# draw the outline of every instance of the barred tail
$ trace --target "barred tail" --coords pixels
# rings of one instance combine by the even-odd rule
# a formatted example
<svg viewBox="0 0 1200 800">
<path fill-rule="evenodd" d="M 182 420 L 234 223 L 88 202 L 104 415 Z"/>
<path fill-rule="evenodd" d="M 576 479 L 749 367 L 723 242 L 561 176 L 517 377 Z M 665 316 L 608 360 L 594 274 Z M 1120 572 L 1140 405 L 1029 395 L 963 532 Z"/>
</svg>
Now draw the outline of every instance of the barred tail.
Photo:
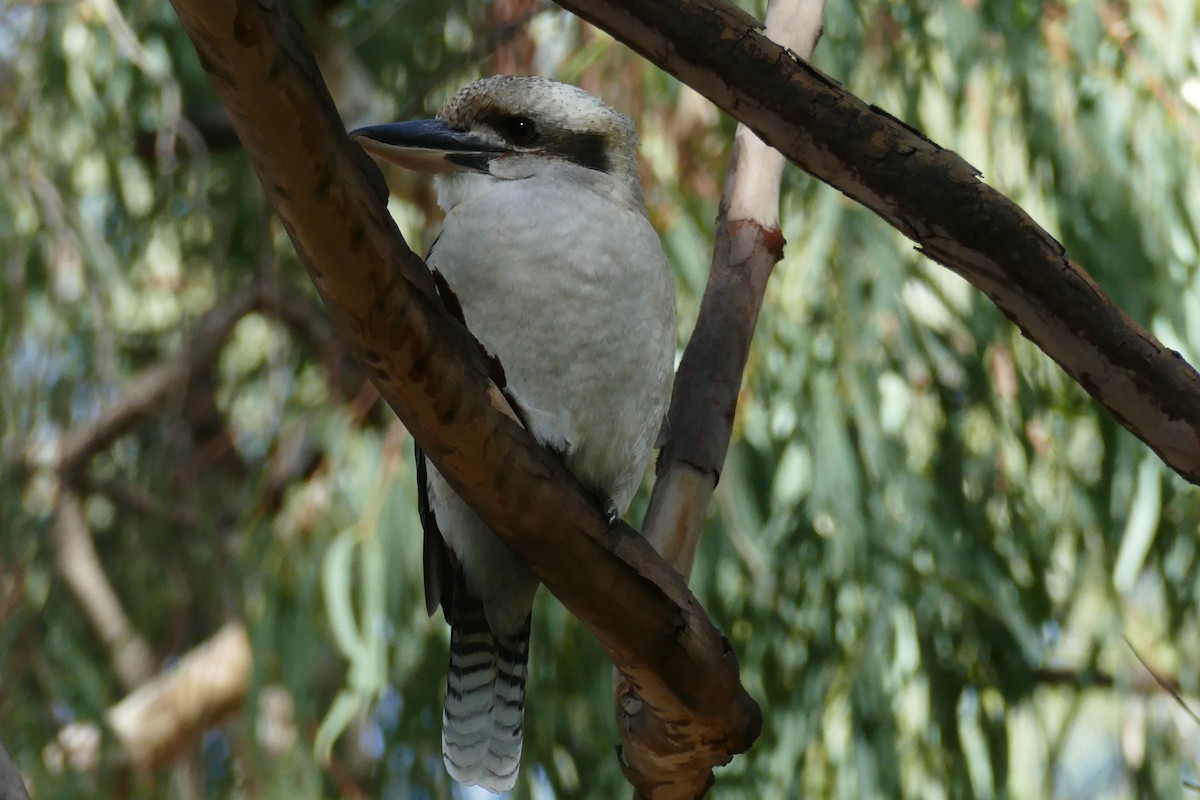
<svg viewBox="0 0 1200 800">
<path fill-rule="evenodd" d="M 443 717 L 442 746 L 445 765 L 452 778 L 466 785 L 476 784 L 494 792 L 509 791 L 515 784 L 522 748 L 522 725 L 531 617 L 527 617 L 524 626 L 514 636 L 496 636 L 490 629 L 482 602 L 468 594 L 461 578 L 456 582 L 453 605 L 448 682 Z"/>
</svg>

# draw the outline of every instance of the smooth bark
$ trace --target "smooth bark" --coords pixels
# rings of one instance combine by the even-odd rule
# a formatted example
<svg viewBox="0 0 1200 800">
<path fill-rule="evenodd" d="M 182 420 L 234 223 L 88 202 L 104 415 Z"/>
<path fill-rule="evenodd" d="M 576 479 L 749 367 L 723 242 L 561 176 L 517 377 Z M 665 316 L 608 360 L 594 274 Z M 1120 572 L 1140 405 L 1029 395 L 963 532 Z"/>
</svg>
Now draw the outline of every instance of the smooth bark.
<svg viewBox="0 0 1200 800">
<path fill-rule="evenodd" d="M 784 158 L 740 124 L 736 133 L 718 218 L 712 263 L 696 326 L 685 350 L 676 378 L 658 466 L 656 482 L 642 533 L 685 579 L 690 577 L 708 509 L 728 447 L 742 379 L 768 280 L 783 251 L 784 241 L 778 225 L 778 210 Z M 693 785 L 702 775 L 690 780 L 675 764 L 673 751 L 660 749 L 662 738 L 653 720 L 646 719 L 635 688 L 618 675 L 614 687 L 614 702 L 623 741 L 638 743 L 627 751 L 626 773 L 636 773 L 635 786 L 658 781 L 656 788 L 662 797 L 694 797 Z M 767 36 L 810 57 L 822 29 L 824 0 L 772 0 L 767 15 Z"/>
</svg>

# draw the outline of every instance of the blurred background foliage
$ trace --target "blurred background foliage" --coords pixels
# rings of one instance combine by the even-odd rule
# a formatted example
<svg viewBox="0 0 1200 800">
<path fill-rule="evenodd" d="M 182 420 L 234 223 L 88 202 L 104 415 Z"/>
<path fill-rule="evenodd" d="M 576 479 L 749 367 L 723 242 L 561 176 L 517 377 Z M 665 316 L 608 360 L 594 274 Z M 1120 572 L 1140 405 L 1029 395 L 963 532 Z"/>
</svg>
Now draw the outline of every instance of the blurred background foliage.
<svg viewBox="0 0 1200 800">
<path fill-rule="evenodd" d="M 447 632 L 423 613 L 410 440 L 329 336 L 323 313 L 168 4 L 148 1 L 8 2 L 0 8 L 0 351 L 0 734 L 39 797 L 462 797 L 441 770 L 439 731 Z M 1155 798 L 1185 795 L 1200 763 L 1200 731 L 1136 658 L 1133 648 L 1185 696 L 1196 695 L 1198 495 L 1112 420 L 966 283 L 918 257 L 907 240 L 838 193 L 793 169 L 786 175 L 782 221 L 788 245 L 759 324 L 732 446 L 696 569 L 694 589 L 736 646 L 747 685 L 766 710 L 765 732 L 752 752 L 718 773 L 716 798 Z M 1127 311 L 1193 363 L 1200 362 L 1200 34 L 1193 0 L 981 3 L 977 0 L 831 0 L 815 63 L 852 90 L 956 150 L 1053 233 Z M 704 100 L 559 9 L 529 0 L 425 2 L 308 0 L 296 4 L 348 126 L 430 114 L 465 80 L 498 71 L 544 73 L 602 94 L 639 124 L 650 210 L 677 274 L 682 345 L 696 316 L 733 124 Z M 170 766 L 131 777 L 103 716 L 127 692 L 78 598 L 62 580 L 54 516 L 64 481 L 83 499 L 84 520 L 108 579 L 158 667 L 168 666 L 230 619 L 245 623 L 255 655 L 245 708 L 207 731 Z M 609 668 L 601 650 L 551 597 L 537 606 L 520 798 L 625 796 L 614 758 Z M 55 470 L 63 444 L 110 408 L 135 402 L 138 376 L 194 357 L 193 338 L 206 314 L 247 290 L 260 298 L 218 349 L 71 475 Z M 431 243 L 439 216 L 424 178 L 392 173 L 392 209 L 415 248 Z"/>
</svg>

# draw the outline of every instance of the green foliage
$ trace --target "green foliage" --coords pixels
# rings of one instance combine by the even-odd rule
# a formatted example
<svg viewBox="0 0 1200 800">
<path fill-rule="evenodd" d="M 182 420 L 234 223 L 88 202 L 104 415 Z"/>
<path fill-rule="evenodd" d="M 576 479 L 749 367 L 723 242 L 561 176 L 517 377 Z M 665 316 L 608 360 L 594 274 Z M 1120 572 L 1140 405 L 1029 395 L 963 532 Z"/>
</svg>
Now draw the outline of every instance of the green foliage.
<svg viewBox="0 0 1200 800">
<path fill-rule="evenodd" d="M 439 731 L 447 636 L 441 620 L 424 617 L 410 443 L 349 365 L 299 325 L 262 312 L 241 320 L 212 370 L 176 392 L 88 465 L 85 511 L 102 565 L 136 628 L 163 663 L 184 653 L 234 615 L 249 627 L 256 663 L 246 711 L 209 733 L 178 768 L 131 784 L 107 735 L 94 769 L 57 768 L 47 749 L 67 721 L 96 722 L 124 693 L 106 653 L 55 568 L 53 459 L 65 436 L 122 399 L 142 371 L 175 359 L 203 313 L 254 281 L 269 281 L 321 320 L 306 278 L 238 148 L 225 145 L 207 78 L 166 3 L 85 4 L 16 4 L 0 10 L 1 241 L 0 302 L 0 735 L 41 796 L 318 797 L 353 791 L 389 798 L 452 796 L 440 759 Z M 793 170 L 786 177 L 782 218 L 788 245 L 760 319 L 732 445 L 692 585 L 737 650 L 746 683 L 767 713 L 761 742 L 718 774 L 719 797 L 1177 797 L 1200 761 L 1200 733 L 1149 678 L 1123 639 L 1195 694 L 1198 498 L 962 281 L 920 258 L 902 237 L 844 197 Z M 1184 0 L 1134 6 L 877 0 L 831 4 L 815 63 L 854 91 L 956 150 L 1040 221 L 1127 311 L 1194 364 L 1200 359 L 1200 167 L 1196 6 Z M 635 117 L 642 136 L 648 199 L 679 283 L 681 343 L 699 310 L 732 124 L 675 82 L 559 11 L 542 9 L 515 31 L 539 70 L 587 86 Z M 297 4 L 349 124 L 426 114 L 510 43 L 488 3 Z M 535 615 L 522 797 L 612 797 L 626 793 L 615 764 L 609 666 L 599 647 L 551 597 L 541 597 Z M 429 243 L 438 219 L 425 181 L 393 174 L 393 209 L 414 246 Z M 294 443 L 318 458 L 279 488 L 270 475 Z M 272 697 L 292 705 L 282 746 L 263 734 Z"/>
</svg>

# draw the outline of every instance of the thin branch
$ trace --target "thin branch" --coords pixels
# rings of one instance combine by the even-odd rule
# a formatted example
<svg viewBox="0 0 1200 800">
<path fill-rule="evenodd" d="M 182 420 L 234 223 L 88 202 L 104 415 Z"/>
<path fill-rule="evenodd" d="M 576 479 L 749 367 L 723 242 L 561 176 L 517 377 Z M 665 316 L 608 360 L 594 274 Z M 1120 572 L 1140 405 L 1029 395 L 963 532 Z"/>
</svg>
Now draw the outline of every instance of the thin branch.
<svg viewBox="0 0 1200 800">
<path fill-rule="evenodd" d="M 1181 709 L 1200 727 L 1200 716 L 1185 702 L 1180 693 L 1177 682 L 1160 674 L 1157 670 L 1152 667 L 1127 637 L 1123 637 L 1127 645 L 1144 668 L 1163 691 L 1167 692 Z"/>
<path fill-rule="evenodd" d="M 685 579 L 689 578 L 712 495 L 727 451 L 741 382 L 768 279 L 782 255 L 784 242 L 778 224 L 778 207 L 784 158 L 739 124 L 718 218 L 712 265 L 695 330 L 684 353 L 676 378 L 658 466 L 658 475 L 642 533 Z M 665 734 L 647 714 L 635 687 L 618 675 L 614 688 L 614 703 L 625 749 L 623 766 L 628 779 L 646 796 L 643 786 L 654 786 L 654 797 L 695 797 L 702 793 L 712 774 L 702 761 L 686 774 Z M 784 45 L 797 48 L 804 57 L 810 57 L 821 31 L 825 0 L 772 0 L 768 10 L 767 35 Z"/>
<path fill-rule="evenodd" d="M 257 285 L 237 293 L 208 312 L 199 321 L 180 354 L 151 367 L 132 380 L 123 395 L 93 421 L 68 431 L 61 441 L 57 471 L 59 485 L 52 536 L 58 571 L 101 641 L 109 649 L 111 661 L 119 679 L 128 691 L 137 688 L 154 674 L 154 662 L 150 648 L 131 622 L 108 578 L 96 552 L 83 507 L 82 491 L 88 484 L 86 469 L 90 459 L 155 411 L 169 393 L 189 384 L 209 368 L 239 321 L 259 304 L 261 291 Z M 138 507 L 149 509 L 154 500 L 125 492 L 121 498 Z"/>
<path fill-rule="evenodd" d="M 532 568 L 545 585 L 590 629 L 637 690 L 683 761 L 719 765 L 750 746 L 761 728 L 761 710 L 740 685 L 735 656 L 677 573 L 637 533 L 622 522 L 612 526 L 555 455 L 544 449 L 511 418 L 496 381 L 500 377 L 468 332 L 440 305 L 427 268 L 407 246 L 385 207 L 386 189 L 378 169 L 346 135 L 298 24 L 281 4 L 241 3 L 234 0 L 173 0 L 175 8 L 234 123 L 245 148 L 344 340 L 422 449 L 491 529 Z"/>
<path fill-rule="evenodd" d="M 72 429 L 63 437 L 59 457 L 59 471 L 69 483 L 78 477 L 92 457 L 130 430 L 143 418 L 154 410 L 166 394 L 178 390 L 211 366 L 237 323 L 260 303 L 260 289 L 256 286 L 241 291 L 215 306 L 198 321 L 180 355 L 166 360 L 143 372 L 131 381 L 119 400 L 104 410 L 96 420 Z"/>
<path fill-rule="evenodd" d="M 1168 349 L 1126 315 L 1081 269 L 1067 258 L 1061 245 L 1015 204 L 981 181 L 976 169 L 884 111 L 859 100 L 834 81 L 764 35 L 759 21 L 723 0 L 684 0 L 668 4 L 652 0 L 558 0 L 559 4 L 594 23 L 716 103 L 805 170 L 863 204 L 916 243 L 923 254 L 961 275 L 987 295 L 1019 328 L 1128 429 L 1185 479 L 1200 484 L 1200 375 L 1179 354 Z"/>
<path fill-rule="evenodd" d="M 84 513 L 81 499 L 69 485 L 60 487 L 52 535 L 58 571 L 101 641 L 110 652 L 110 659 L 121 683 L 128 690 L 134 689 L 154 675 L 154 661 L 149 647 L 133 625 L 111 585 L 97 555 Z"/>
<path fill-rule="evenodd" d="M 1069 687 L 1077 690 L 1091 688 L 1111 689 L 1117 687 L 1118 683 L 1114 675 L 1101 670 L 1064 667 L 1040 667 L 1033 670 L 1032 676 L 1034 681 L 1040 685 Z M 1129 679 L 1128 687 L 1137 693 L 1146 694 L 1161 690 L 1178 693 L 1181 687 L 1177 678 L 1151 671 L 1144 677 L 1135 673 Z"/>
</svg>

